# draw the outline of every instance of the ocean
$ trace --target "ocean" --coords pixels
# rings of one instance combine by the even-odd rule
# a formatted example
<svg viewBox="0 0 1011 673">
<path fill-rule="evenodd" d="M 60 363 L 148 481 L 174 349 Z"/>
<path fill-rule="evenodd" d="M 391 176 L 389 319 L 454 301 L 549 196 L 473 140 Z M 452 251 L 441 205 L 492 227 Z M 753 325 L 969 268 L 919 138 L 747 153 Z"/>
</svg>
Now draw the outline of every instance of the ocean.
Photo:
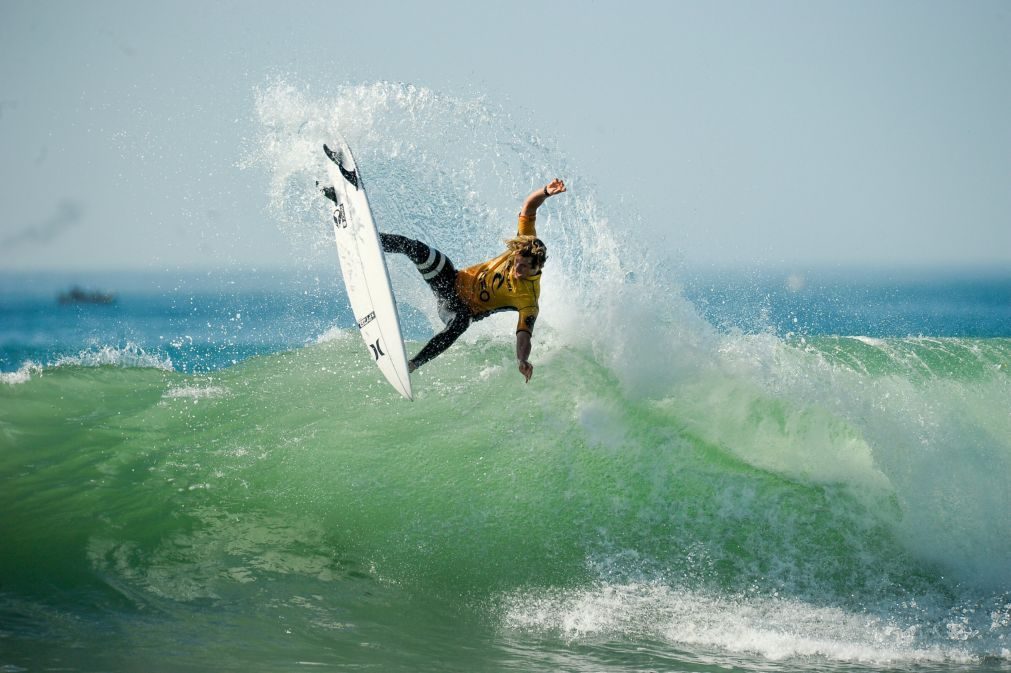
<svg viewBox="0 0 1011 673">
<path fill-rule="evenodd" d="M 269 217 L 305 255 L 299 269 L 0 274 L 0 667 L 2 671 L 742 671 L 1009 671 L 1011 660 L 1011 271 L 1003 269 L 702 268 L 635 247 L 636 222 L 610 210 L 605 190 L 584 189 L 562 153 L 488 106 L 394 83 L 346 87 L 318 97 L 279 82 L 259 91 L 255 113 L 262 129 L 236 163 L 263 183 Z M 531 176 L 569 176 L 571 193 L 546 206 L 538 227 L 549 248 L 529 385 L 515 370 L 511 315 L 489 317 L 414 376 L 415 402 L 406 402 L 383 381 L 355 331 L 313 178 L 323 164 L 316 148 L 338 128 L 353 145 L 381 227 L 435 242 L 458 263 L 478 262 L 499 249 Z M 411 265 L 391 258 L 391 272 L 412 354 L 439 324 L 431 299 Z M 57 296 L 75 285 L 113 295 L 108 303 L 60 303 Z"/>
</svg>

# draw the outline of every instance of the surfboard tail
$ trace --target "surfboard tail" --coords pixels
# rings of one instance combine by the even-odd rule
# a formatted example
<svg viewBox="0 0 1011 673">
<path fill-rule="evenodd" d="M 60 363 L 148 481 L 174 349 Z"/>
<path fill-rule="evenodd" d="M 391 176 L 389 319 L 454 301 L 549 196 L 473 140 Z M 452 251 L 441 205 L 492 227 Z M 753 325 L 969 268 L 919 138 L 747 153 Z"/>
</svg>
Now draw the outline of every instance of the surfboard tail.
<svg viewBox="0 0 1011 673">
<path fill-rule="evenodd" d="M 361 180 L 355 162 L 348 148 L 346 153 L 344 149 L 332 150 L 328 145 L 324 144 L 323 148 L 326 155 L 338 168 L 345 180 L 357 190 L 362 188 Z M 350 163 L 350 167 L 346 165 Z"/>
</svg>

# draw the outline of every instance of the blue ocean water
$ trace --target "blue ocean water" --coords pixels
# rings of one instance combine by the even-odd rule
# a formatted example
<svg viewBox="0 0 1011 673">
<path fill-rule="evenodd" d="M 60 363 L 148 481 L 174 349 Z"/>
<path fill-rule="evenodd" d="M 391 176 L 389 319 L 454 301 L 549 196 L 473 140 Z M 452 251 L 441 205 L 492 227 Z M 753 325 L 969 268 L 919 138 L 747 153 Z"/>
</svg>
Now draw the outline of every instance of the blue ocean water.
<svg viewBox="0 0 1011 673">
<path fill-rule="evenodd" d="M 991 338 L 1008 336 L 1011 329 L 1011 269 L 990 267 L 970 268 L 837 268 L 823 269 L 762 268 L 746 272 L 703 270 L 688 273 L 683 292 L 710 322 L 719 327 L 755 331 L 771 330 L 782 336 L 811 334 L 862 335 L 877 337 L 908 337 L 917 336 Z"/>
<path fill-rule="evenodd" d="M 1011 276 L 1006 270 L 698 269 L 630 251 L 636 227 L 610 215 L 558 152 L 481 105 L 402 85 L 350 86 L 319 100 L 282 83 L 263 90 L 256 106 L 264 135 L 241 162 L 268 170 L 263 196 L 277 225 L 306 253 L 302 269 L 195 272 L 0 274 L 0 670 L 223 671 L 331 670 L 432 671 L 1009 671 L 1011 657 Z M 338 277 L 325 209 L 314 187 L 322 141 L 339 128 L 354 147 L 381 226 L 438 243 L 459 265 L 496 253 L 531 175 L 572 175 L 571 190 L 537 224 L 550 249 L 529 385 L 515 371 L 511 319 L 497 315 L 476 325 L 449 351 L 414 374 L 415 402 L 405 402 L 381 379 L 354 327 Z M 411 265 L 392 258 L 391 272 L 412 353 L 438 324 L 431 298 Z M 108 304 L 60 304 L 56 297 L 74 285 L 116 297 Z"/>
<path fill-rule="evenodd" d="M 303 346 L 335 324 L 342 305 L 331 296 L 341 288 L 332 276 L 326 284 L 290 274 L 251 272 L 224 274 L 220 272 L 148 273 L 106 272 L 78 274 L 51 272 L 0 275 L 0 370 L 14 371 L 26 363 L 49 365 L 77 357 L 100 365 L 103 357 L 144 358 L 148 363 L 188 371 L 207 371 L 231 365 L 251 356 Z M 110 294 L 114 300 L 109 303 L 60 303 L 57 298 L 75 286 Z"/>
<path fill-rule="evenodd" d="M 14 372 L 25 366 L 49 366 L 70 361 L 93 364 L 142 363 L 188 372 L 206 372 L 233 365 L 249 357 L 311 345 L 332 329 L 348 329 L 353 325 L 335 259 L 332 266 L 313 270 L 238 270 L 139 272 L 0 272 L 0 372 Z M 739 271 L 687 268 L 679 270 L 682 294 L 715 328 L 750 333 L 771 333 L 783 338 L 824 335 L 981 338 L 1011 337 L 1011 273 L 1000 269 L 872 270 L 862 268 L 795 271 L 787 268 Z M 416 309 L 403 306 L 405 338 L 420 340 L 432 335 L 432 327 Z M 62 303 L 57 299 L 75 286 L 113 295 L 112 303 Z"/>
</svg>

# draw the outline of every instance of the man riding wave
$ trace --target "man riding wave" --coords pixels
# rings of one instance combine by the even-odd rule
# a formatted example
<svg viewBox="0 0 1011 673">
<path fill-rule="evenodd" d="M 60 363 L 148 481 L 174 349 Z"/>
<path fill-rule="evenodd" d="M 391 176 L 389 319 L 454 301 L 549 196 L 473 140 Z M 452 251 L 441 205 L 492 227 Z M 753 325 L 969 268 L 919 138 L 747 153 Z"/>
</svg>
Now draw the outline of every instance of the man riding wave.
<svg viewBox="0 0 1011 673">
<path fill-rule="evenodd" d="M 404 254 L 413 262 L 436 296 L 440 315 L 445 325 L 409 362 L 409 370 L 413 371 L 445 351 L 474 322 L 501 311 L 515 310 L 519 313 L 516 334 L 516 354 L 520 373 L 529 381 L 534 367 L 529 361 L 532 333 L 539 309 L 540 274 L 547 257 L 546 245 L 537 237 L 535 225 L 536 211 L 549 197 L 567 191 L 563 180 L 556 179 L 527 196 L 519 213 L 517 236 L 506 241 L 507 250 L 493 259 L 458 271 L 450 260 L 441 252 L 419 241 L 395 234 L 380 233 L 383 248 L 386 252 Z"/>
</svg>

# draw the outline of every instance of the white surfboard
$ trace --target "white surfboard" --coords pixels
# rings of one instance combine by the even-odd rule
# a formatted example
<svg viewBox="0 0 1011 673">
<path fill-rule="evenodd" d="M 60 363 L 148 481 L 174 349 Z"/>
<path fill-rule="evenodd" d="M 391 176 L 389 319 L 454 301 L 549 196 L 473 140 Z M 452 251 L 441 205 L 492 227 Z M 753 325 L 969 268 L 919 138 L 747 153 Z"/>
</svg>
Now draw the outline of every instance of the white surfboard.
<svg viewBox="0 0 1011 673">
<path fill-rule="evenodd" d="M 410 377 L 399 317 L 379 236 L 359 172 L 350 149 L 342 138 L 337 138 L 334 149 L 324 145 L 328 175 L 333 186 L 336 203 L 333 213 L 333 223 L 341 270 L 354 316 L 369 353 L 389 383 L 403 396 L 409 400 L 413 399 Z"/>
</svg>

